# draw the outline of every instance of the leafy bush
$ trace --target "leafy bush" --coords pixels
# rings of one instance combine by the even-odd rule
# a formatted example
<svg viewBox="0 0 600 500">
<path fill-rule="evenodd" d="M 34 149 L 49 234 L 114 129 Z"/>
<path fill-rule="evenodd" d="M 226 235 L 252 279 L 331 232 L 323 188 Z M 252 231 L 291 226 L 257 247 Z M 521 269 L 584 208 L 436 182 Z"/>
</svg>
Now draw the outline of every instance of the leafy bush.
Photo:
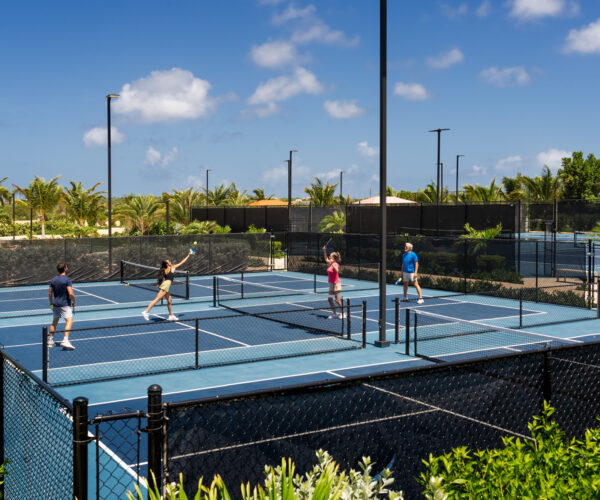
<svg viewBox="0 0 600 500">
<path fill-rule="evenodd" d="M 542 416 L 535 416 L 528 426 L 533 439 L 524 441 L 511 436 L 502 438 L 504 448 L 472 451 L 465 447 L 459 447 L 439 457 L 430 456 L 424 463 L 428 470 L 417 479 L 425 488 L 424 494 L 427 499 L 492 498 L 525 498 L 529 499 L 596 498 L 600 497 L 600 429 L 587 429 L 583 440 L 568 439 L 552 419 L 553 409 L 545 402 Z"/>
<path fill-rule="evenodd" d="M 266 232 L 266 228 L 258 228 L 253 224 L 252 224 L 248 226 L 247 233 L 264 233 Z"/>
<path fill-rule="evenodd" d="M 276 467 L 269 466 L 265 467 L 265 475 L 264 486 L 258 485 L 252 488 L 249 483 L 240 485 L 243 500 L 306 500 L 347 499 L 366 500 L 372 498 L 387 497 L 392 500 L 399 500 L 403 498 L 401 491 L 395 491 L 388 488 L 394 481 L 390 471 L 386 468 L 377 478 L 372 476 L 373 462 L 366 456 L 359 464 L 361 471 L 339 471 L 339 466 L 326 451 L 319 450 L 317 454 L 318 464 L 303 476 L 295 473 L 295 465 L 291 459 L 282 459 L 281 465 Z M 198 500 L 230 499 L 230 495 L 222 478 L 217 475 L 209 487 L 203 486 L 203 478 L 199 479 L 197 492 L 194 498 Z M 183 487 L 183 480 L 181 474 L 179 484 L 168 485 L 165 500 L 188 499 Z M 149 500 L 161 500 L 160 492 L 153 477 L 153 487 L 149 489 Z M 143 500 L 144 496 L 136 485 L 136 493 L 128 492 L 128 500 Z"/>
<path fill-rule="evenodd" d="M 214 221 L 204 221 L 200 222 L 195 220 L 188 225 L 181 228 L 180 234 L 205 234 L 228 233 L 232 231 L 229 225 L 221 226 Z"/>
<path fill-rule="evenodd" d="M 272 246 L 272 254 L 273 258 L 284 258 L 285 254 L 282 250 L 282 242 L 278 241 L 273 241 Z"/>
</svg>

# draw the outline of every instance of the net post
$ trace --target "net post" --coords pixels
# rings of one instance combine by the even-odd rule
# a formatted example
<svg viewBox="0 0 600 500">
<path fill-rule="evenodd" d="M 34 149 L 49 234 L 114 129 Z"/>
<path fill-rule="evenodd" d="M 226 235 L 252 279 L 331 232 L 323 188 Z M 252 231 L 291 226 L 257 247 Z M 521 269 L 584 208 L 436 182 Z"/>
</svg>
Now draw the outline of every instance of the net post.
<svg viewBox="0 0 600 500">
<path fill-rule="evenodd" d="M 241 274 L 241 285 L 240 283 L 241 291 L 241 299 L 244 299 L 244 288 L 243 271 Z"/>
<path fill-rule="evenodd" d="M 362 348 L 366 348 L 367 332 L 367 303 L 364 299 L 362 302 Z"/>
<path fill-rule="evenodd" d="M 399 297 L 396 296 L 394 300 L 395 304 L 395 320 L 394 324 L 395 328 L 395 344 L 399 344 L 399 334 L 400 312 Z"/>
<path fill-rule="evenodd" d="M 88 399 L 84 397 L 77 397 L 73 402 L 73 496 L 79 500 L 87 500 L 88 496 L 88 455 L 87 451 L 88 439 Z"/>
<path fill-rule="evenodd" d="M 316 295 L 317 291 L 317 276 L 316 272 L 314 273 L 313 274 L 313 291 Z"/>
<path fill-rule="evenodd" d="M 198 369 L 199 367 L 199 319 L 195 317 L 195 368 Z"/>
<path fill-rule="evenodd" d="M 48 327 L 44 326 L 42 329 L 42 380 L 46 383 L 48 383 L 48 355 L 49 357 L 48 348 Z"/>
<path fill-rule="evenodd" d="M 147 391 L 148 397 L 148 412 L 147 429 L 148 439 L 147 443 L 148 449 L 148 480 L 153 474 L 157 485 L 161 490 L 162 482 L 162 465 L 161 463 L 163 434 L 162 423 L 163 425 L 162 404 L 162 390 L 161 386 L 154 384 L 149 387 Z"/>
<path fill-rule="evenodd" d="M 347 309 L 347 339 L 351 341 L 351 307 L 350 298 L 346 299 Z"/>
<path fill-rule="evenodd" d="M 535 256 L 536 254 L 535 261 L 535 301 L 537 304 L 538 300 L 538 293 L 539 285 L 538 287 L 539 273 L 539 247 L 537 239 L 535 242 Z"/>
<path fill-rule="evenodd" d="M 120 282 L 123 283 L 124 283 L 124 262 L 122 259 L 120 262 Z"/>
<path fill-rule="evenodd" d="M 519 328 L 523 328 L 523 289 L 519 289 Z"/>
<path fill-rule="evenodd" d="M 406 308 L 405 321 L 405 353 L 407 356 L 410 355 L 410 309 Z"/>
<path fill-rule="evenodd" d="M 217 278 L 216 276 L 213 276 L 213 307 L 216 307 L 217 305 L 217 295 L 218 291 Z"/>
<path fill-rule="evenodd" d="M 418 317 L 416 313 L 414 316 L 413 332 L 414 350 L 414 355 L 417 356 L 418 354 L 418 350 L 417 346 L 418 342 L 417 337 L 417 329 Z"/>
<path fill-rule="evenodd" d="M 190 277 L 189 272 L 186 272 L 186 299 L 190 300 Z"/>
</svg>

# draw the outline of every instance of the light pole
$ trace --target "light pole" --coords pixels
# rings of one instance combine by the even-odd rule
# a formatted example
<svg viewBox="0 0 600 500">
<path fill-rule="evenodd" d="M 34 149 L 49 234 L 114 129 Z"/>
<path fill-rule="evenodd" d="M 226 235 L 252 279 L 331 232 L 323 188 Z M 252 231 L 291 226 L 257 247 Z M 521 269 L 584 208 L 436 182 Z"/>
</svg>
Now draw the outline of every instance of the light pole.
<svg viewBox="0 0 600 500">
<path fill-rule="evenodd" d="M 119 97 L 119 94 L 109 94 L 106 96 L 107 102 L 107 148 L 108 178 L 108 236 L 109 240 L 108 244 L 109 262 L 109 272 L 112 271 L 112 194 L 111 171 L 111 100 Z"/>
<path fill-rule="evenodd" d="M 343 195 L 343 171 L 340 171 L 340 198 L 343 203 L 344 196 Z"/>
<path fill-rule="evenodd" d="M 12 194 L 12 226 L 13 224 L 12 232 L 13 240 L 15 240 L 16 236 L 16 232 L 15 213 L 15 200 L 16 190 L 14 190 Z"/>
<path fill-rule="evenodd" d="M 440 193 L 440 144 L 441 140 L 440 139 L 442 131 L 449 131 L 449 128 L 441 128 L 432 130 L 428 131 L 437 133 L 437 179 L 436 192 L 437 202 L 439 205 Z"/>
<path fill-rule="evenodd" d="M 299 152 L 296 150 L 289 150 L 289 160 L 287 160 L 288 164 L 288 231 L 292 230 L 290 224 L 291 218 L 291 210 L 292 188 L 292 153 Z"/>
<path fill-rule="evenodd" d="M 460 157 L 464 157 L 466 155 L 456 155 L 456 199 L 456 203 L 458 203 L 459 187 L 459 159 Z"/>
<path fill-rule="evenodd" d="M 443 190 L 444 186 L 443 171 L 443 162 L 441 162 L 440 165 L 440 184 L 441 182 L 440 191 L 440 196 L 442 203 L 443 201 Z"/>
<path fill-rule="evenodd" d="M 206 169 L 206 207 L 208 210 L 208 203 L 209 183 L 209 171 L 210 173 L 211 169 Z M 208 216 L 208 213 L 207 214 Z"/>
</svg>

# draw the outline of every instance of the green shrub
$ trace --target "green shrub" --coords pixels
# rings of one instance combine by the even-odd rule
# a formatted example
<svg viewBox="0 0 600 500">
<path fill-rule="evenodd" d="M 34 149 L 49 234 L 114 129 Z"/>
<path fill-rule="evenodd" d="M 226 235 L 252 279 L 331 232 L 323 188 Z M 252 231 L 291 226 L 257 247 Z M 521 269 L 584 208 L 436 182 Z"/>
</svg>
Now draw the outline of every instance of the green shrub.
<svg viewBox="0 0 600 500">
<path fill-rule="evenodd" d="M 459 447 L 439 457 L 429 456 L 428 460 L 423 461 L 428 470 L 417 479 L 425 489 L 424 494 L 426 499 L 479 499 L 483 498 L 532 499 L 600 498 L 600 429 L 587 429 L 583 440 L 568 439 L 552 419 L 554 409 L 545 402 L 542 416 L 535 416 L 528 426 L 533 440 L 523 440 L 511 436 L 502 438 L 504 448 L 472 451 L 465 447 Z"/>
<path fill-rule="evenodd" d="M 372 477 L 373 462 L 366 456 L 359 464 L 361 471 L 339 471 L 339 466 L 327 452 L 320 450 L 316 454 L 319 463 L 303 476 L 295 473 L 295 465 L 291 459 L 282 459 L 281 465 L 276 467 L 266 466 L 264 484 L 251 487 L 250 483 L 240 485 L 243 500 L 323 500 L 356 499 L 367 500 L 373 498 L 387 497 L 392 500 L 399 500 L 403 498 L 401 491 L 390 490 L 389 486 L 395 481 L 387 468 L 376 478 Z M 208 488 L 203 483 L 203 478 L 199 479 L 195 500 L 227 500 L 231 497 L 223 480 L 218 474 Z M 183 480 L 180 474 L 179 483 L 168 485 L 165 500 L 188 499 L 183 487 Z M 148 499 L 153 500 L 161 500 L 160 492 L 153 477 L 153 487 L 149 489 Z M 144 496 L 136 485 L 136 493 L 128 492 L 128 500 L 143 500 Z"/>
<path fill-rule="evenodd" d="M 266 228 L 258 228 L 253 224 L 251 224 L 248 228 L 246 232 L 249 233 L 264 233 L 266 232 Z"/>
<path fill-rule="evenodd" d="M 282 250 L 282 242 L 278 241 L 273 241 L 272 246 L 272 254 L 273 258 L 284 258 L 285 254 Z"/>
</svg>

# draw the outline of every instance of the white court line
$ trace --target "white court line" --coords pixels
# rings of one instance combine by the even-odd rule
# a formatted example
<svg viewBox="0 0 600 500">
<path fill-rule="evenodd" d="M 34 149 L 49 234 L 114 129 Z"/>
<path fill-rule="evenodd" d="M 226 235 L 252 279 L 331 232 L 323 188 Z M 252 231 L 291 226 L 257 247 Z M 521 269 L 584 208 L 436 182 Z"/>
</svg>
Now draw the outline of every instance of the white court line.
<svg viewBox="0 0 600 500">
<path fill-rule="evenodd" d="M 289 378 L 302 377 L 327 373 L 344 370 L 363 368 L 410 362 L 414 362 L 415 358 L 409 359 L 397 360 L 380 363 L 376 363 L 336 368 L 329 371 L 317 371 L 305 372 L 281 376 L 264 378 L 218 385 L 188 389 L 180 391 L 164 392 L 162 396 L 183 394 L 193 392 L 217 389 L 235 386 L 280 380 L 284 380 Z M 147 400 L 147 395 L 143 395 L 138 397 L 107 401 L 95 403 L 91 403 L 87 406 L 97 406 L 107 404 L 123 403 L 128 401 L 143 400 Z"/>
<path fill-rule="evenodd" d="M 118 302 L 114 301 L 110 299 L 105 298 L 98 295 L 87 292 L 79 288 L 77 288 L 73 287 L 73 289 L 84 294 L 95 297 L 96 298 L 107 301 L 113 304 L 121 304 Z"/>
</svg>

